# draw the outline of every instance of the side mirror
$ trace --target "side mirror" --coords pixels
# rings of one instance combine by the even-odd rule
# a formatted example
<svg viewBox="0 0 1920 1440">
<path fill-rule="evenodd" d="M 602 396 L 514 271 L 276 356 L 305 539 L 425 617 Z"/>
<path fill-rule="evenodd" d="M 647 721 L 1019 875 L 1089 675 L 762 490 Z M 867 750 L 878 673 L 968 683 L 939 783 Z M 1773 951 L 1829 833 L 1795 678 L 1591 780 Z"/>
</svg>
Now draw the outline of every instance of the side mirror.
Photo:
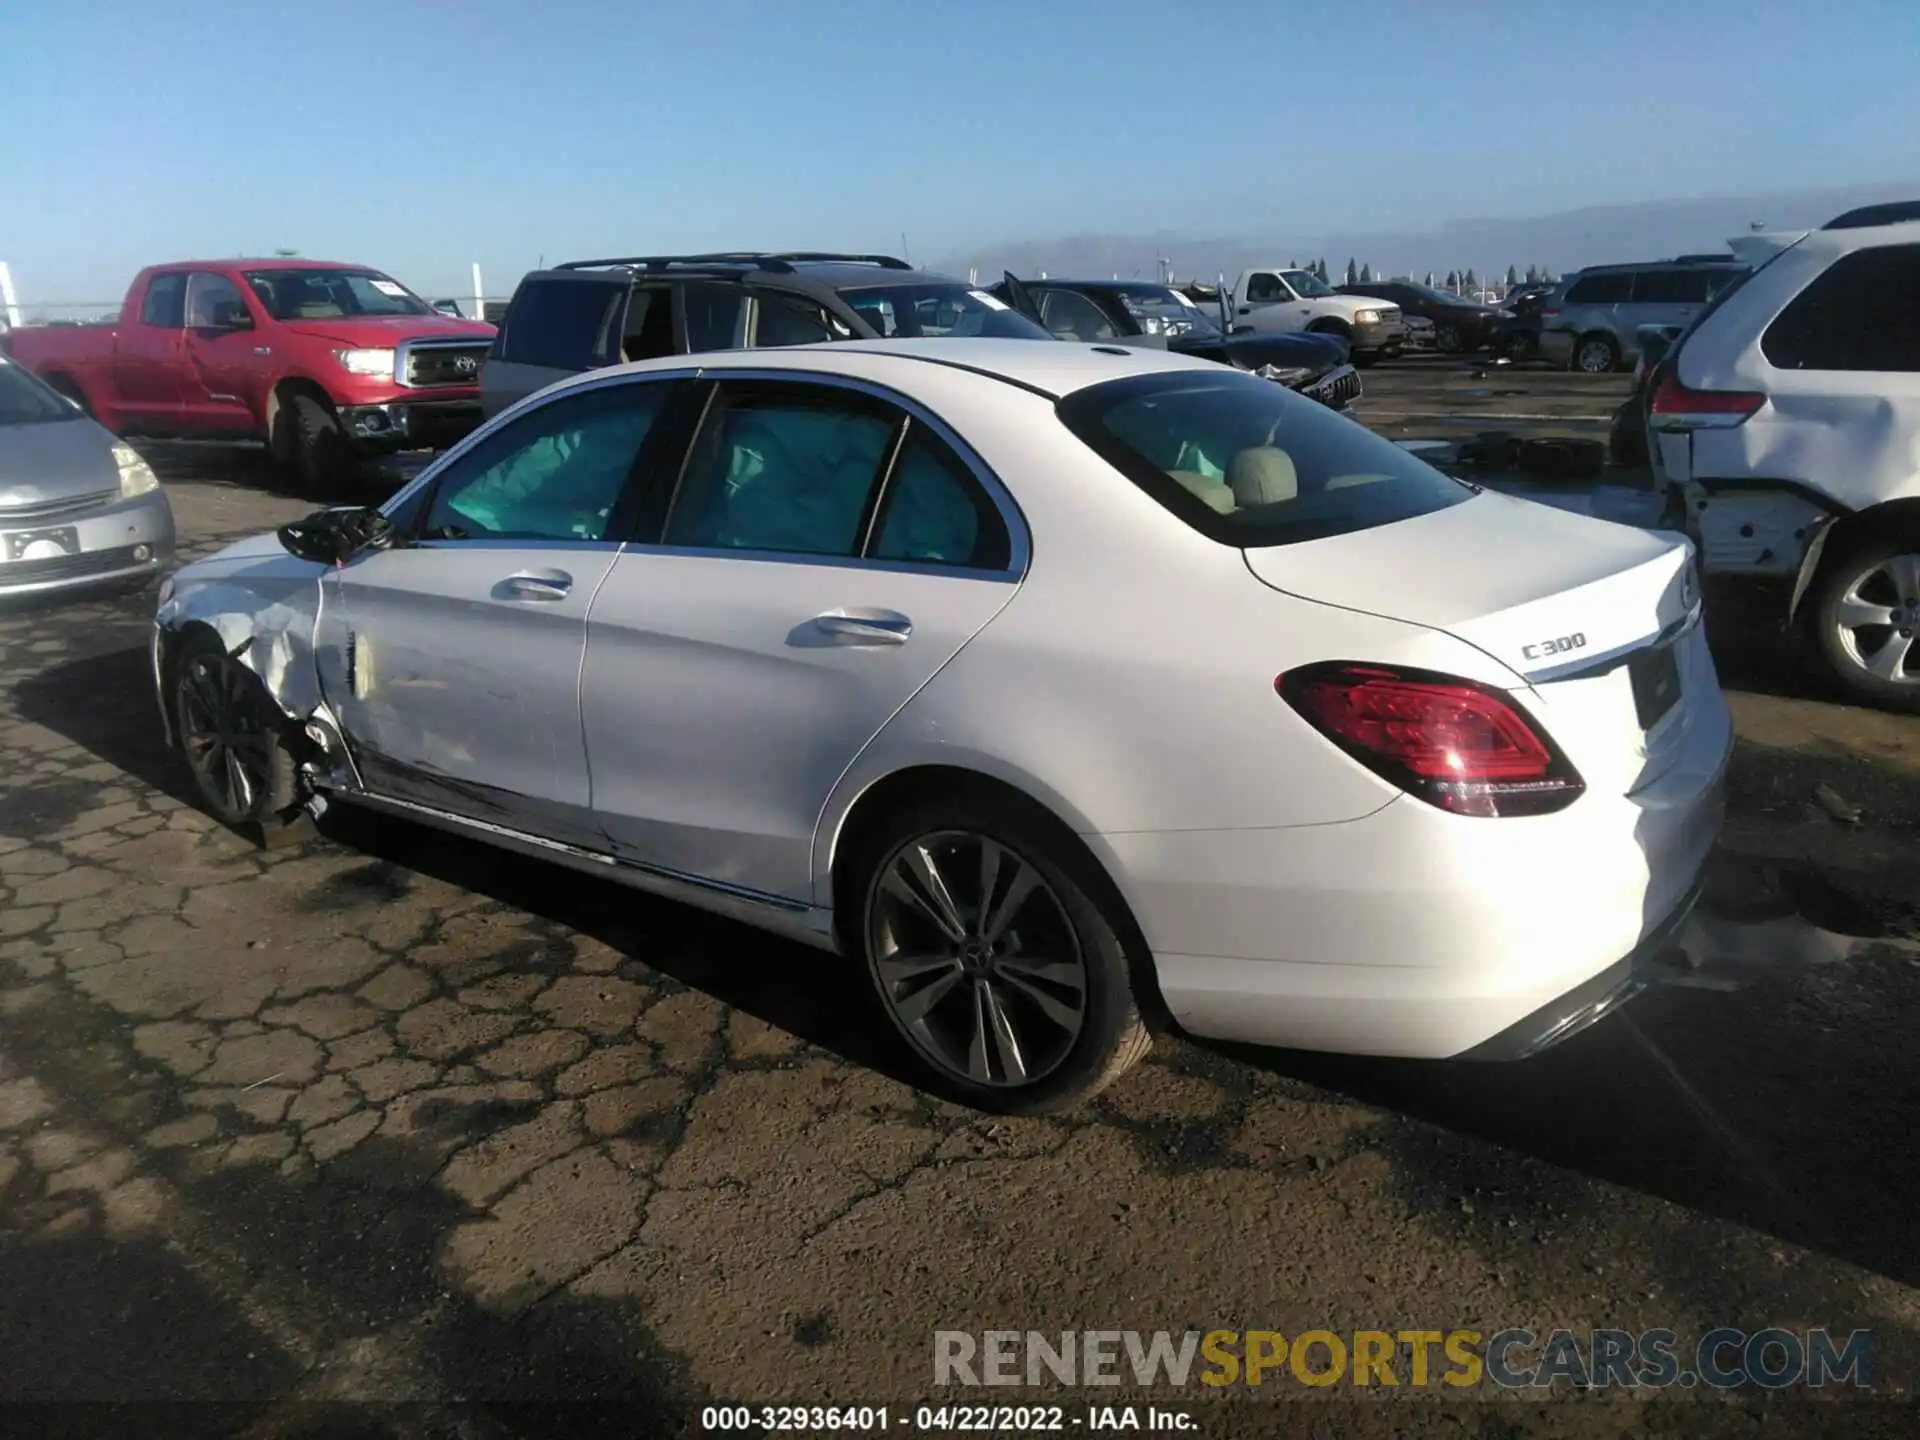
<svg viewBox="0 0 1920 1440">
<path fill-rule="evenodd" d="M 276 534 L 282 547 L 298 558 L 327 565 L 342 565 L 359 553 L 390 548 L 395 542 L 394 529 L 390 520 L 376 508 L 345 508 L 316 511 L 305 518 L 280 527 Z"/>
<path fill-rule="evenodd" d="M 253 328 L 253 321 L 243 302 L 232 300 L 215 302 L 212 313 L 212 327 L 223 330 L 249 330 Z"/>
</svg>

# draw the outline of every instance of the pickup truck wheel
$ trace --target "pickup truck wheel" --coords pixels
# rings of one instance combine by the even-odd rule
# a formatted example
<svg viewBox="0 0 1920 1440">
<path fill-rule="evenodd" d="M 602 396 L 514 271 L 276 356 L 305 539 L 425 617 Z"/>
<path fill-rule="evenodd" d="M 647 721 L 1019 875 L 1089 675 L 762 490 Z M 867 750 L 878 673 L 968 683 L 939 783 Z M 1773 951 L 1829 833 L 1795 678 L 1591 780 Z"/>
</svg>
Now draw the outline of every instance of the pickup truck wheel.
<svg viewBox="0 0 1920 1440">
<path fill-rule="evenodd" d="M 1817 644 L 1831 674 L 1858 699 L 1908 710 L 1920 710 L 1920 535 L 1889 536 L 1857 549 L 1833 563 L 1820 583 L 1815 606 Z"/>
<path fill-rule="evenodd" d="M 309 394 L 295 394 L 280 405 L 270 446 L 276 458 L 291 471 L 304 498 L 319 500 L 332 499 L 345 481 L 350 467 L 349 448 L 337 418 L 324 402 Z"/>
</svg>

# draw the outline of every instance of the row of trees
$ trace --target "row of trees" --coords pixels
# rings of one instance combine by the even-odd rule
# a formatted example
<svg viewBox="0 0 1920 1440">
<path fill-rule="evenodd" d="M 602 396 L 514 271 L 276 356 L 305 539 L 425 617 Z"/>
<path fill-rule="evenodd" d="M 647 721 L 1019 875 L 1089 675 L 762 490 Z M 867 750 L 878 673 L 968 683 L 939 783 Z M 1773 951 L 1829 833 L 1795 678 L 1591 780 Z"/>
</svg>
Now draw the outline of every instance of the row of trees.
<svg viewBox="0 0 1920 1440">
<path fill-rule="evenodd" d="M 1436 279 L 1435 272 L 1426 272 L 1425 284 L 1458 293 L 1476 291 L 1482 286 L 1473 269 L 1462 270 L 1448 270 L 1443 280 Z M 1523 276 L 1516 266 L 1507 267 L 1504 283 L 1506 289 L 1512 289 L 1522 284 L 1551 283 L 1557 278 L 1546 267 L 1527 265 Z M 1343 284 L 1371 284 L 1376 278 L 1387 279 L 1384 275 L 1377 277 L 1368 263 L 1358 263 L 1350 257 L 1343 274 Z M 1325 282 L 1331 283 L 1327 263 L 1323 257 L 1303 266 L 1294 261 L 1291 268 L 1304 268 Z M 1391 278 L 1412 279 L 1408 276 Z"/>
</svg>

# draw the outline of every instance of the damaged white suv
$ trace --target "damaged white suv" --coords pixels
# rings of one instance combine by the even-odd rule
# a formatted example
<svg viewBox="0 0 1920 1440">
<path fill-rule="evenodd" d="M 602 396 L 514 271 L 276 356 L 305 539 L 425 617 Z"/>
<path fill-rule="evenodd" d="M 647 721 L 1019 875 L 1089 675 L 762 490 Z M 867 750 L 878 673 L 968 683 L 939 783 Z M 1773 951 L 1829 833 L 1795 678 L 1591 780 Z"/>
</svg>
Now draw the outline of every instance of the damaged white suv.
<svg viewBox="0 0 1920 1440">
<path fill-rule="evenodd" d="M 1696 545 L 1705 574 L 1793 582 L 1785 619 L 1817 658 L 1855 698 L 1920 710 L 1920 221 L 1860 226 L 1845 216 L 1824 230 L 1743 238 L 1730 243 L 1756 267 L 1744 280 L 1725 290 L 1659 362 L 1650 376 L 1649 422 L 1655 468 Z"/>
</svg>

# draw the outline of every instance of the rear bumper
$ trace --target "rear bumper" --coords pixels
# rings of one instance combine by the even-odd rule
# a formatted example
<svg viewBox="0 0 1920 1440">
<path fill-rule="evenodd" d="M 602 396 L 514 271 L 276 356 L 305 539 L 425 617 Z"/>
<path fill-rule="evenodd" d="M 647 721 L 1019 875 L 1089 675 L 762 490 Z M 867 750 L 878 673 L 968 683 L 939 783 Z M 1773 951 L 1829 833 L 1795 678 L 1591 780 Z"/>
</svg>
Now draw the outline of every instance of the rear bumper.
<svg viewBox="0 0 1920 1440">
<path fill-rule="evenodd" d="M 407 448 L 440 448 L 455 442 L 479 426 L 484 416 L 477 392 L 469 397 L 432 400 L 397 400 L 383 403 L 343 406 L 337 411 L 342 426 L 354 448 L 363 452 L 378 453 Z"/>
<path fill-rule="evenodd" d="M 172 561 L 175 545 L 174 518 L 164 489 L 131 499 L 116 501 L 79 514 L 28 521 L 10 521 L 0 517 L 0 596 L 42 595 L 81 590 L 102 584 L 136 580 L 163 571 Z M 8 561 L 8 537 L 37 536 L 65 547 L 68 553 Z"/>
<path fill-rule="evenodd" d="M 1657 780 L 1631 795 L 1588 794 L 1560 815 L 1495 821 L 1452 816 L 1405 796 L 1354 822 L 1263 831 L 1161 833 L 1086 837 L 1119 882 L 1154 955 L 1161 992 L 1175 1021 L 1193 1034 L 1256 1044 L 1370 1055 L 1439 1058 L 1461 1056 L 1507 1033 L 1506 1048 L 1524 1051 L 1588 1012 L 1596 1019 L 1623 982 L 1610 972 L 1645 949 L 1658 950 L 1719 834 L 1724 807 L 1722 784 L 1733 741 L 1730 719 L 1716 683 L 1698 698 L 1681 751 Z"/>
</svg>

